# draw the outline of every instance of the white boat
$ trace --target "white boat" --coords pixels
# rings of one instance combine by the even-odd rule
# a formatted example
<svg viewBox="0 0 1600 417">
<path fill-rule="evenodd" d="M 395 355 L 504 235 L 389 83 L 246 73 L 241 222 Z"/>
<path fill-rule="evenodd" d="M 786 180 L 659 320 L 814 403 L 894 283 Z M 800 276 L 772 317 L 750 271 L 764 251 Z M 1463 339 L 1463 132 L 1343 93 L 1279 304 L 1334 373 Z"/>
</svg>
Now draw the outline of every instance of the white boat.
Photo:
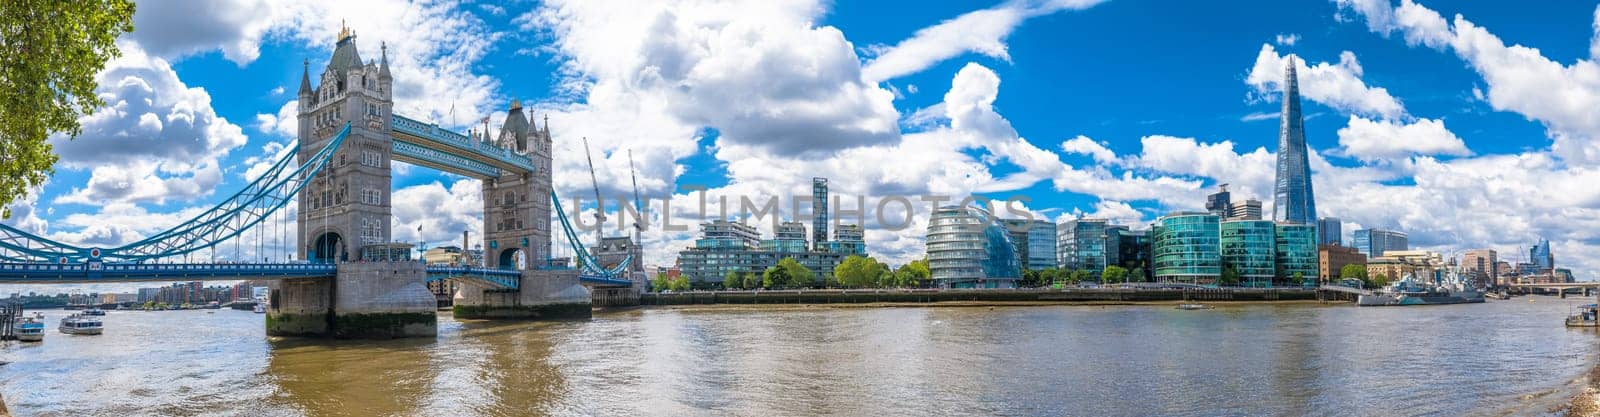
<svg viewBox="0 0 1600 417">
<path fill-rule="evenodd" d="M 90 316 L 103 316 L 107 313 L 105 311 L 99 308 L 90 308 L 85 310 L 82 314 Z"/>
<path fill-rule="evenodd" d="M 259 302 L 254 305 L 253 309 L 254 313 L 263 314 L 266 312 L 266 308 L 265 304 Z"/>
<path fill-rule="evenodd" d="M 18 318 L 14 324 L 14 331 L 18 340 L 26 342 L 38 342 L 43 340 L 45 327 L 42 314 L 36 313 L 34 317 L 25 316 Z"/>
<path fill-rule="evenodd" d="M 1212 309 L 1213 307 L 1209 305 L 1201 304 L 1180 304 L 1175 308 L 1182 310 L 1203 310 Z"/>
<path fill-rule="evenodd" d="M 98 335 L 102 333 L 103 329 L 103 324 L 99 318 L 78 314 L 74 314 L 61 320 L 58 330 L 64 334 L 83 335 Z"/>
</svg>

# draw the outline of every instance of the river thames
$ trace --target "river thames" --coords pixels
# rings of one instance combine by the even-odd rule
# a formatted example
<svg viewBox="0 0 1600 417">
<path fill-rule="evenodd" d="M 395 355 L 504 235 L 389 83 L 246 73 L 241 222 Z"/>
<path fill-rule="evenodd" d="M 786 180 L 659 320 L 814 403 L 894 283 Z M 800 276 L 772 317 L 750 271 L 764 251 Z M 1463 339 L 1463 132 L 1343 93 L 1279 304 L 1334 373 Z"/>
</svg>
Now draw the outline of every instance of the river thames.
<svg viewBox="0 0 1600 417">
<path fill-rule="evenodd" d="M 0 391 L 16 415 L 390 415 L 395 416 L 570 415 L 892 416 L 957 415 L 1209 416 L 1216 415 L 1541 415 L 1568 400 L 1597 359 L 1600 339 L 1593 330 L 1564 328 L 1561 319 L 1583 298 L 1526 297 L 1483 304 L 1402 308 L 1356 308 L 1346 304 L 1303 303 L 1227 305 L 1208 311 L 1179 311 L 1168 305 L 1108 306 L 842 308 L 699 307 L 597 313 L 591 321 L 554 323 L 462 322 L 441 314 L 437 339 L 381 341 L 270 340 L 263 335 L 263 316 L 246 311 L 108 312 L 103 336 L 67 336 L 52 329 L 64 311 L 45 311 L 52 328 L 42 344 L 7 343 L 0 353 Z"/>
</svg>

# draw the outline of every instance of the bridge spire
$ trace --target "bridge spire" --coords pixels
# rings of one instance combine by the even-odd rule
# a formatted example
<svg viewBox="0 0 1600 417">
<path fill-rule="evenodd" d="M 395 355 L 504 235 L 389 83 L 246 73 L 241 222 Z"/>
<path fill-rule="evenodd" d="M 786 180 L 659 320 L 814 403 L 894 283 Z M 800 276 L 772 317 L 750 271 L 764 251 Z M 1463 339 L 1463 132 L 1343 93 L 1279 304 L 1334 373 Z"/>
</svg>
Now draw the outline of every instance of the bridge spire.
<svg viewBox="0 0 1600 417">
<path fill-rule="evenodd" d="M 379 74 L 380 80 L 388 80 L 392 79 L 387 60 L 387 49 L 386 42 L 381 42 L 380 45 L 381 53 Z"/>
<path fill-rule="evenodd" d="M 301 98 L 312 95 L 312 91 L 308 73 L 309 69 L 309 59 L 303 61 L 303 69 L 302 76 L 298 94 L 303 97 Z"/>
</svg>

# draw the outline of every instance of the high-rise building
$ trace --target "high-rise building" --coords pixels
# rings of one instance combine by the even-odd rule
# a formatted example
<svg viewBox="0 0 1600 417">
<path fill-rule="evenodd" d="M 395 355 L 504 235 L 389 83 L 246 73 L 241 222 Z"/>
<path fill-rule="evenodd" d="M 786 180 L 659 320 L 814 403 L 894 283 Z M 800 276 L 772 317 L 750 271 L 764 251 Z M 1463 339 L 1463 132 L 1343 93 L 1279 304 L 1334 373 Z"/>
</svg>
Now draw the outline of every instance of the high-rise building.
<svg viewBox="0 0 1600 417">
<path fill-rule="evenodd" d="M 1258 200 L 1252 199 L 1248 199 L 1242 202 L 1231 204 L 1226 217 L 1229 220 L 1262 220 L 1262 203 Z"/>
<path fill-rule="evenodd" d="M 834 239 L 823 244 L 823 251 L 839 253 L 846 255 L 866 256 L 866 249 L 864 241 L 864 235 L 860 225 L 846 224 L 841 224 L 834 231 Z"/>
<path fill-rule="evenodd" d="M 1216 283 L 1222 271 L 1222 263 L 1219 247 L 1219 235 L 1220 217 L 1209 213 L 1182 212 L 1164 216 L 1158 219 L 1152 231 L 1152 262 L 1155 280 L 1163 282 L 1179 282 L 1205 284 Z"/>
<path fill-rule="evenodd" d="M 1291 55 L 1288 60 L 1283 92 L 1280 128 L 1280 139 L 1277 157 L 1275 198 L 1273 221 L 1315 226 L 1317 219 L 1302 116 L 1297 82 L 1295 57 Z M 1312 252 L 1315 257 L 1314 245 Z"/>
<path fill-rule="evenodd" d="M 1129 281 L 1147 282 L 1151 280 L 1153 275 L 1151 265 L 1152 237 L 1149 230 L 1131 230 L 1124 226 L 1112 226 L 1107 228 L 1107 259 L 1108 265 L 1118 265 L 1129 270 Z M 1142 270 L 1142 274 L 1134 273 Z"/>
<path fill-rule="evenodd" d="M 830 215 L 828 211 L 828 178 L 814 177 L 813 180 L 812 199 L 813 218 L 812 239 L 815 248 L 820 248 L 823 242 L 827 240 Z"/>
<path fill-rule="evenodd" d="M 1085 270 L 1096 276 L 1102 272 L 1107 264 L 1107 252 L 1106 237 L 1107 221 L 1102 219 L 1078 218 L 1059 224 L 1056 228 L 1058 265 L 1062 268 L 1072 270 Z"/>
<path fill-rule="evenodd" d="M 929 222 L 926 241 L 931 278 L 939 288 L 1015 288 L 1016 282 L 1021 276 L 1021 267 L 1006 228 L 984 209 L 972 206 L 947 206 L 936 209 Z"/>
<path fill-rule="evenodd" d="M 1318 247 L 1319 253 L 1318 257 L 1319 263 L 1318 278 L 1324 283 L 1333 283 L 1342 279 L 1342 269 L 1348 265 L 1358 265 L 1365 269 L 1367 257 L 1354 248 L 1330 244 L 1323 244 Z"/>
<path fill-rule="evenodd" d="M 763 250 L 772 251 L 780 253 L 795 253 L 807 251 L 806 231 L 805 224 L 798 222 L 782 222 L 775 231 L 774 239 L 764 240 L 759 243 L 759 248 Z"/>
<path fill-rule="evenodd" d="M 1206 210 L 1212 214 L 1221 217 L 1228 217 L 1231 206 L 1231 193 L 1227 191 L 1228 184 L 1219 184 L 1220 191 L 1208 196 L 1205 206 Z"/>
<path fill-rule="evenodd" d="M 1342 246 L 1342 224 L 1339 218 L 1326 217 L 1318 220 L 1318 245 L 1335 245 Z"/>
<path fill-rule="evenodd" d="M 1549 240 L 1541 238 L 1529 251 L 1529 262 L 1540 270 L 1548 270 L 1554 268 L 1554 262 Z"/>
<path fill-rule="evenodd" d="M 1499 272 L 1496 266 L 1499 262 L 1497 258 L 1497 251 L 1490 249 L 1477 249 L 1465 251 L 1462 261 L 1462 271 L 1467 274 L 1477 283 L 1484 286 L 1495 285 L 1502 285 Z"/>
<path fill-rule="evenodd" d="M 715 285 L 722 282 L 729 273 L 750 274 L 760 274 L 785 258 L 792 258 L 813 272 L 813 280 L 820 283 L 832 276 L 834 268 L 848 255 L 841 252 L 806 250 L 806 231 L 803 223 L 791 222 L 780 224 L 774 232 L 774 239 L 758 240 L 759 235 L 755 229 L 747 224 L 716 220 L 701 224 L 701 237 L 696 240 L 696 245 L 678 253 L 678 267 L 681 274 L 697 285 Z"/>
<path fill-rule="evenodd" d="M 1220 249 L 1223 271 L 1231 270 L 1239 275 L 1237 285 L 1249 287 L 1270 287 L 1275 273 L 1275 236 L 1276 226 L 1273 221 L 1257 220 L 1231 220 L 1219 223 Z"/>
<path fill-rule="evenodd" d="M 1362 229 L 1354 232 L 1353 245 L 1362 253 L 1370 258 L 1382 256 L 1388 251 L 1402 251 L 1409 250 L 1408 236 L 1405 232 L 1379 229 Z"/>
</svg>

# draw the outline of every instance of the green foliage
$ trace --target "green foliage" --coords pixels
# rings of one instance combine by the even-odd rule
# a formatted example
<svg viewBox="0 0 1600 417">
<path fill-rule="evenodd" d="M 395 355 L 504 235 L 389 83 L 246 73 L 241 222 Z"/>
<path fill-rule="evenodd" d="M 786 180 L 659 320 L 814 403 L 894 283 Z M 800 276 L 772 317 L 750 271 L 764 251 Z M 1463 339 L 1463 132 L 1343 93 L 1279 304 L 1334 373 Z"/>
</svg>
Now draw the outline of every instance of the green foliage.
<svg viewBox="0 0 1600 417">
<path fill-rule="evenodd" d="M 1231 265 L 1225 265 L 1219 279 L 1219 285 L 1226 286 L 1237 286 L 1241 281 L 1241 274 Z"/>
<path fill-rule="evenodd" d="M 739 273 L 731 271 L 725 276 L 723 283 L 723 288 L 730 290 L 742 288 L 743 280 Z"/>
<path fill-rule="evenodd" d="M 1092 274 L 1087 270 L 1071 270 L 1065 277 L 1066 284 L 1071 285 L 1076 285 L 1092 278 Z"/>
<path fill-rule="evenodd" d="M 1366 269 L 1363 265 L 1347 264 L 1340 268 L 1340 279 L 1359 279 L 1365 282 L 1368 278 Z"/>
<path fill-rule="evenodd" d="M 0 119 L 0 208 L 26 194 L 28 189 L 41 185 L 52 173 L 57 157 L 46 140 L 54 132 L 74 137 L 81 133 L 79 118 L 90 114 L 105 103 L 94 93 L 98 85 L 95 78 L 109 59 L 121 55 L 114 41 L 123 33 L 133 30 L 134 4 L 126 0 L 57 1 L 53 0 L 10 0 L 0 7 L 0 57 Z M 10 218 L 9 207 L 0 209 L 0 218 Z"/>
<path fill-rule="evenodd" d="M 685 291 L 691 289 L 691 284 L 686 276 L 680 276 L 669 281 L 668 288 L 673 291 Z"/>
<path fill-rule="evenodd" d="M 1143 282 L 1146 281 L 1146 271 L 1142 266 L 1133 268 L 1129 275 L 1131 280 L 1135 280 L 1139 282 Z"/>
<path fill-rule="evenodd" d="M 774 289 L 784 287 L 790 280 L 787 269 L 776 266 L 773 266 L 764 271 L 762 287 L 768 289 Z"/>
<path fill-rule="evenodd" d="M 1384 274 L 1380 273 L 1373 277 L 1372 277 L 1365 281 L 1365 286 L 1370 289 L 1375 289 L 1382 288 L 1388 285 L 1390 279 Z"/>
<path fill-rule="evenodd" d="M 665 290 L 669 290 L 671 280 L 668 277 L 666 273 L 658 273 L 651 281 L 651 289 L 658 292 Z"/>
<path fill-rule="evenodd" d="M 1101 275 L 1103 283 L 1119 283 L 1128 282 L 1128 270 L 1122 267 L 1114 265 L 1110 265 L 1105 268 Z"/>
<path fill-rule="evenodd" d="M 762 287 L 761 276 L 755 273 L 746 272 L 741 274 L 741 288 L 746 289 L 753 289 Z"/>
<path fill-rule="evenodd" d="M 865 257 L 850 255 L 834 269 L 834 276 L 840 286 L 854 288 L 868 287 L 879 284 L 881 276 L 888 272 L 888 268 L 871 257 Z"/>
<path fill-rule="evenodd" d="M 798 263 L 793 257 L 786 257 L 779 261 L 776 267 L 785 269 L 788 281 L 781 286 L 788 288 L 806 288 L 815 285 L 814 274 L 811 270 Z"/>
</svg>

